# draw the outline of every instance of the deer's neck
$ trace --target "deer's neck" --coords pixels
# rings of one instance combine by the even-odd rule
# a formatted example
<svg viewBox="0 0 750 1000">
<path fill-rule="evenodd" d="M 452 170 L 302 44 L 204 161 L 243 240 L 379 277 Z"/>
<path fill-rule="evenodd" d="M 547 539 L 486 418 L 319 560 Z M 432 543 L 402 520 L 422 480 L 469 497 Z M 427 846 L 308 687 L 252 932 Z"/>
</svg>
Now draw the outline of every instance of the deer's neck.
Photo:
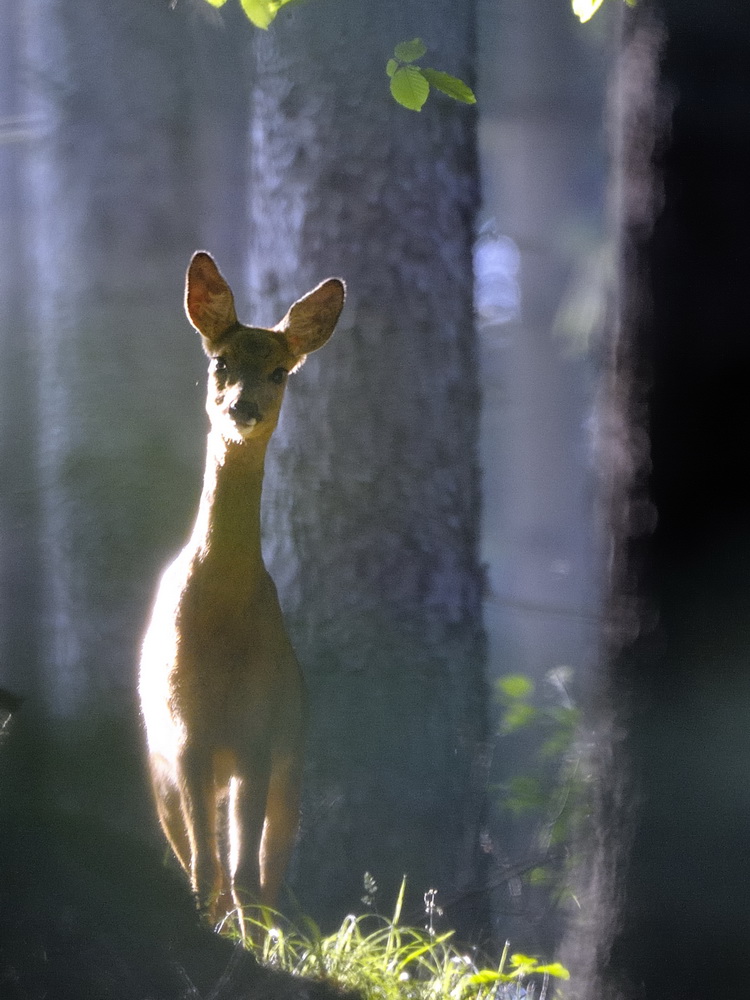
<svg viewBox="0 0 750 1000">
<path fill-rule="evenodd" d="M 263 571 L 260 536 L 260 508 L 265 455 L 267 442 L 250 440 L 242 444 L 228 443 L 213 431 L 209 434 L 205 475 L 198 514 L 192 538 L 193 546 L 200 561 L 227 579 L 239 575 L 246 580 Z"/>
</svg>

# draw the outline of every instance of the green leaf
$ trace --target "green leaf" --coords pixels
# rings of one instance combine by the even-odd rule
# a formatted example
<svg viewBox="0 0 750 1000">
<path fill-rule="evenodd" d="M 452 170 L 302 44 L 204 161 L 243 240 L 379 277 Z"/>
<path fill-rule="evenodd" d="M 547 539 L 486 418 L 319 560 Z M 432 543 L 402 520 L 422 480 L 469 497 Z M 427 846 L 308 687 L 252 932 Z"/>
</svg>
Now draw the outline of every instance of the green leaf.
<svg viewBox="0 0 750 1000">
<path fill-rule="evenodd" d="M 429 84 L 417 67 L 408 65 L 399 67 L 391 77 L 390 88 L 392 95 L 397 102 L 408 109 L 416 111 L 420 111 L 429 94 Z"/>
<path fill-rule="evenodd" d="M 544 742 L 539 749 L 539 756 L 541 760 L 549 760 L 560 756 L 569 751 L 571 746 L 571 735 L 565 730 L 554 735 Z"/>
<path fill-rule="evenodd" d="M 580 710 L 574 706 L 559 705 L 550 708 L 546 711 L 552 723 L 558 727 L 565 730 L 570 733 L 574 732 L 580 718 Z"/>
<path fill-rule="evenodd" d="M 206 2 L 215 7 L 219 7 L 223 6 L 226 2 L 226 0 L 206 0 Z"/>
<path fill-rule="evenodd" d="M 240 0 L 242 8 L 250 21 L 257 27 L 266 30 L 274 19 L 280 6 L 268 0 Z"/>
<path fill-rule="evenodd" d="M 423 56 L 427 50 L 426 46 L 420 38 L 415 39 L 397 44 L 394 50 L 394 55 L 399 62 L 406 63 L 414 62 Z"/>
<path fill-rule="evenodd" d="M 603 0 L 572 0 L 572 6 L 574 14 L 578 17 L 582 24 L 590 20 L 602 4 Z"/>
<path fill-rule="evenodd" d="M 534 691 L 534 684 L 529 678 L 523 675 L 507 675 L 497 680 L 497 687 L 506 697 L 514 699 L 524 698 L 530 696 Z"/>
<path fill-rule="evenodd" d="M 552 877 L 549 869 L 543 866 L 539 866 L 532 869 L 528 874 L 528 881 L 530 885 L 537 886 L 548 885 L 551 881 Z"/>
<path fill-rule="evenodd" d="M 543 809 L 547 804 L 548 798 L 539 780 L 531 776 L 520 775 L 515 777 L 508 783 L 504 805 L 516 816 L 520 816 L 536 810 Z"/>
<path fill-rule="evenodd" d="M 396 59 L 390 58 L 386 65 L 386 72 L 389 77 L 393 77 L 398 68 L 399 64 Z"/>
<path fill-rule="evenodd" d="M 527 726 L 536 719 L 539 713 L 537 709 L 530 705 L 522 702 L 517 702 L 510 705 L 503 715 L 501 723 L 501 730 L 503 734 L 509 734 Z"/>
<path fill-rule="evenodd" d="M 466 982 L 470 985 L 483 985 L 492 982 L 507 982 L 512 981 L 515 977 L 491 970 L 483 970 L 470 976 Z"/>
<path fill-rule="evenodd" d="M 511 954 L 511 965 L 514 967 L 516 975 L 524 976 L 537 971 L 538 961 L 536 958 L 519 953 Z"/>
<path fill-rule="evenodd" d="M 476 98 L 472 90 L 461 80 L 446 73 L 429 68 L 423 67 L 421 71 L 431 86 L 455 100 L 469 104 L 476 104 Z"/>
<path fill-rule="evenodd" d="M 557 962 L 546 965 L 536 966 L 533 971 L 539 973 L 545 973 L 566 980 L 570 979 L 570 972 L 561 963 Z"/>
</svg>

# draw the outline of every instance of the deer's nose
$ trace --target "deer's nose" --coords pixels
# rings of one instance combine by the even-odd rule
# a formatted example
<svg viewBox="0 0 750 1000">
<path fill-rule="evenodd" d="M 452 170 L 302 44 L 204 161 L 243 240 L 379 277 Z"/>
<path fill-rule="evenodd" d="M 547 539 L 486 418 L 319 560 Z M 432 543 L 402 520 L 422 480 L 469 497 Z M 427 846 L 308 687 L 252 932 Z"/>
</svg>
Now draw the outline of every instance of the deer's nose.
<svg viewBox="0 0 750 1000">
<path fill-rule="evenodd" d="M 252 422 L 259 422 L 262 418 L 258 407 L 256 403 L 252 401 L 246 400 L 240 398 L 229 407 L 229 413 L 233 420 L 240 424 L 248 424 Z"/>
</svg>

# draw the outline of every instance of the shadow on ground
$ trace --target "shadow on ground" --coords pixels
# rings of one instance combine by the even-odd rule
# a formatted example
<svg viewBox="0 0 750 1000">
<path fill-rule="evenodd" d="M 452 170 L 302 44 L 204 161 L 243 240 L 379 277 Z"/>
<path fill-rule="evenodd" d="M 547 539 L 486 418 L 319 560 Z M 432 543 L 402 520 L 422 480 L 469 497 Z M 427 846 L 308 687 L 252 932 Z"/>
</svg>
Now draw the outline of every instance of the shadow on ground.
<svg viewBox="0 0 750 1000">
<path fill-rule="evenodd" d="M 95 819 L 74 808 L 50 807 L 32 796 L 14 793 L 13 783 L 5 780 L 0 809 L 0 996 L 5 1000 L 247 1000 L 341 1000 L 348 996 L 327 983 L 307 981 L 260 967 L 247 952 L 200 925 L 182 874 L 163 862 L 163 854 L 145 837 L 117 832 L 105 818 Z M 2 740 L 3 771 L 16 755 L 9 751 L 12 740 Z"/>
</svg>

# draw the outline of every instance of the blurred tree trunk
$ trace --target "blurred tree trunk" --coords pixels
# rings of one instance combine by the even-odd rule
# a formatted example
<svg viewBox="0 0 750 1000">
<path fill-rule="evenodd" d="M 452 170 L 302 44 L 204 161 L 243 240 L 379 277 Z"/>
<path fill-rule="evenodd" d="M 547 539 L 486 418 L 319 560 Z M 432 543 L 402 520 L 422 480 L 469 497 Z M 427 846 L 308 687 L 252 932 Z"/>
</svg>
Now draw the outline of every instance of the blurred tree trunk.
<svg viewBox="0 0 750 1000">
<path fill-rule="evenodd" d="M 93 1 L 72 5 L 30 1 L 27 25 L 28 106 L 38 129 L 27 182 L 27 226 L 34 260 L 32 310 L 35 356 L 34 386 L 38 421 L 44 587 L 43 655 L 44 697 L 51 714 L 72 717 L 108 710 L 121 711 L 124 699 L 132 699 L 139 639 L 157 571 L 181 540 L 198 488 L 192 481 L 204 448 L 200 352 L 182 316 L 181 291 L 185 264 L 194 248 L 216 232 L 246 188 L 241 170 L 247 100 L 236 46 L 230 32 L 212 33 L 210 22 L 172 15 L 168 7 L 143 0 L 114 12 Z M 230 255 L 240 239 L 233 225 L 225 244 Z M 184 386 L 195 387 L 192 400 Z"/>
<path fill-rule="evenodd" d="M 22 10 L 11 0 L 0 0 L 0 128 L 0 217 L 0 301 L 3 305 L 3 322 L 0 334 L 0 556 L 0 689 L 20 697 L 36 687 L 38 671 L 41 566 L 36 534 L 38 516 L 37 475 L 37 416 L 33 373 L 35 349 L 29 334 L 29 262 L 33 252 L 27 241 L 24 213 L 25 176 L 29 150 L 35 138 L 34 124 L 25 113 L 21 76 L 23 24 Z M 23 741 L 24 747 L 10 763 L 4 728 L 13 698 L 0 708 L 0 740 L 4 802 L 10 794 L 22 794 L 30 785 L 38 786 L 43 776 L 39 765 L 41 737 L 31 738 L 27 728 L 18 733 L 18 718 L 13 719 L 14 748 Z M 22 716 L 27 717 L 32 709 L 27 703 Z"/>
<path fill-rule="evenodd" d="M 476 883 L 486 730 L 480 571 L 477 554 L 479 499 L 477 455 L 478 395 L 472 308 L 471 248 L 477 193 L 474 110 L 434 96 L 420 115 L 401 108 L 390 99 L 384 66 L 396 43 L 422 33 L 430 51 L 425 63 L 471 79 L 473 52 L 472 6 L 445 0 L 398 5 L 359 0 L 331 0 L 282 12 L 270 33 L 257 34 L 251 134 L 251 206 L 249 286 L 255 322 L 274 322 L 294 298 L 331 273 L 348 281 L 347 305 L 333 341 L 293 379 L 269 460 L 265 499 L 267 553 L 314 702 L 299 864 L 295 882 L 304 907 L 312 899 L 336 916 L 359 905 L 363 873 L 369 870 L 381 885 L 380 908 L 389 909 L 403 872 L 416 894 L 437 887 L 445 902 Z"/>
<path fill-rule="evenodd" d="M 27 652 L 34 662 L 17 671 L 26 702 L 18 720 L 38 718 L 28 742 L 34 750 L 38 780 L 27 785 L 36 801 L 43 781 L 54 799 L 132 830 L 146 830 L 153 811 L 140 766 L 142 742 L 135 696 L 136 665 L 144 623 L 158 573 L 185 537 L 199 491 L 204 439 L 202 352 L 182 313 L 183 270 L 194 248 L 220 238 L 230 260 L 243 240 L 234 206 L 245 198 L 247 97 L 238 35 L 196 13 L 142 0 L 113 12 L 90 0 L 75 4 L 28 0 L 18 26 L 19 98 L 32 128 L 14 210 L 22 215 L 22 279 L 11 284 L 28 306 L 23 335 L 3 344 L 16 358 L 2 369 L 4 415 L 19 428 L 3 434 L 3 446 L 27 459 L 35 490 L 26 508 L 25 534 L 2 530 L 9 547 L 4 573 L 14 572 L 12 547 L 39 558 L 28 558 L 7 603 L 17 636 L 25 629 L 34 640 Z M 17 518 L 16 499 L 2 515 Z M 22 598 L 32 586 L 34 602 Z"/>
</svg>

